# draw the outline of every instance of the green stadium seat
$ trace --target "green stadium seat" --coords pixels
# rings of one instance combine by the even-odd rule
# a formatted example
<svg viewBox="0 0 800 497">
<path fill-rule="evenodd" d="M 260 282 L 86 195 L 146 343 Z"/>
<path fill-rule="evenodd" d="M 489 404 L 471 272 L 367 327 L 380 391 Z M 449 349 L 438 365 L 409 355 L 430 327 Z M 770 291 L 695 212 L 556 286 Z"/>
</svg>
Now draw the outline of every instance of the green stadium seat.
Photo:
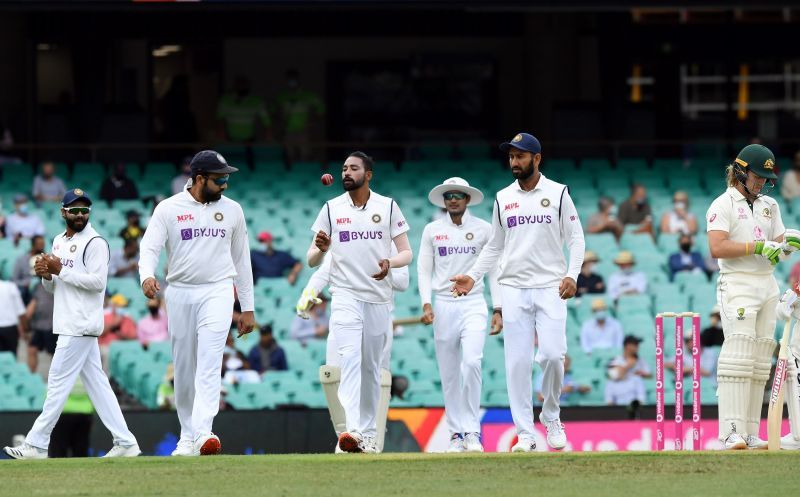
<svg viewBox="0 0 800 497">
<path fill-rule="evenodd" d="M 14 354 L 11 352 L 0 352 L 0 368 L 1 368 L 6 365 L 10 364 L 14 364 L 16 362 L 16 358 Z"/>
<path fill-rule="evenodd" d="M 10 397 L 0 398 L 0 411 L 28 411 L 32 410 L 30 402 L 27 398 L 23 397 L 15 396 Z"/>
</svg>

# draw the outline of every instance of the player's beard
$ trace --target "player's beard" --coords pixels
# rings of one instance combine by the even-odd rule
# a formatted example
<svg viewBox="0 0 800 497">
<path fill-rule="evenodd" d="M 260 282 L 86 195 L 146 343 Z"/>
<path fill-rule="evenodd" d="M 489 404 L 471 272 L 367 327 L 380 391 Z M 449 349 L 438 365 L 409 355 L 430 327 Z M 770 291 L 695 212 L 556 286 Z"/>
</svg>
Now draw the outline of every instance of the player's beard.
<svg viewBox="0 0 800 497">
<path fill-rule="evenodd" d="M 361 177 L 360 181 L 350 177 L 351 182 L 347 183 L 343 181 L 342 185 L 345 191 L 352 191 L 356 190 L 360 188 L 364 185 L 365 181 L 365 177 Z"/>
<path fill-rule="evenodd" d="M 65 218 L 67 227 L 74 232 L 81 232 L 85 228 L 88 223 L 88 220 L 82 220 L 82 222 L 77 219 L 73 219 Z"/>
<path fill-rule="evenodd" d="M 215 192 L 210 189 L 207 184 L 208 180 L 202 186 L 201 194 L 204 200 L 204 204 L 205 203 L 221 200 L 222 192 L 223 191 Z"/>
<path fill-rule="evenodd" d="M 514 172 L 512 168 L 512 174 L 516 180 L 526 180 L 530 178 L 534 175 L 533 158 L 532 158 L 526 166 L 521 165 L 519 171 L 515 171 Z"/>
</svg>

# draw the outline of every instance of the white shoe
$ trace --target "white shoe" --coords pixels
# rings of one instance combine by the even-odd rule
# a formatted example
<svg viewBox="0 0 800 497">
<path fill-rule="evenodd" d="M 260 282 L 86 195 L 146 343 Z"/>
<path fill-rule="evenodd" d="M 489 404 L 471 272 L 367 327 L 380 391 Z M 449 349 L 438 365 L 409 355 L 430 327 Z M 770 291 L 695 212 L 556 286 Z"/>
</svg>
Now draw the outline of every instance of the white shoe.
<svg viewBox="0 0 800 497">
<path fill-rule="evenodd" d="M 172 451 L 171 456 L 197 456 L 200 454 L 194 451 L 194 444 L 192 440 L 188 439 L 180 439 L 174 451 Z"/>
<path fill-rule="evenodd" d="M 345 432 L 340 435 L 338 445 L 342 451 L 352 453 L 363 453 L 365 448 L 363 436 L 357 430 L 352 432 Z"/>
<path fill-rule="evenodd" d="M 518 442 L 512 447 L 511 452 L 515 453 L 528 452 L 534 452 L 536 449 L 536 444 L 535 440 L 531 438 L 519 437 Z"/>
<path fill-rule="evenodd" d="M 757 435 L 748 435 L 745 440 L 748 449 L 755 450 L 766 450 L 768 447 L 768 442 L 760 439 Z"/>
<path fill-rule="evenodd" d="M 739 433 L 733 432 L 728 435 L 724 442 L 724 450 L 743 450 L 747 449 L 747 443 L 743 437 Z"/>
<path fill-rule="evenodd" d="M 13 447 L 6 446 L 3 450 L 8 456 L 14 459 L 44 459 L 48 457 L 48 451 L 46 450 L 35 447 L 24 442 L 21 446 Z"/>
<path fill-rule="evenodd" d="M 114 444 L 112 448 L 103 456 L 103 458 L 126 457 L 136 457 L 140 455 L 141 451 L 137 443 L 130 446 L 125 446 Z"/>
<path fill-rule="evenodd" d="M 789 433 L 781 438 L 780 448 L 784 450 L 800 450 L 800 440 L 795 439 L 791 433 Z"/>
<path fill-rule="evenodd" d="M 561 450 L 565 448 L 567 440 L 563 424 L 560 421 L 560 419 L 556 419 L 552 421 L 544 421 L 540 413 L 539 418 L 540 422 L 546 427 L 547 433 L 546 439 L 549 446 L 556 450 Z"/>
<path fill-rule="evenodd" d="M 210 434 L 202 436 L 195 440 L 193 447 L 194 451 L 195 452 L 202 456 L 209 455 L 218 455 L 221 451 L 221 443 L 219 438 L 211 432 Z"/>
<path fill-rule="evenodd" d="M 369 437 L 365 436 L 363 439 L 363 452 L 370 454 L 377 454 L 378 452 L 376 444 L 374 437 Z"/>
<path fill-rule="evenodd" d="M 460 453 L 465 451 L 464 440 L 460 433 L 453 433 L 450 439 L 449 445 L 446 451 L 448 453 Z"/>
<path fill-rule="evenodd" d="M 464 440 L 464 444 L 466 452 L 485 452 L 481 442 L 480 434 L 476 432 L 470 432 L 465 434 Z"/>
</svg>

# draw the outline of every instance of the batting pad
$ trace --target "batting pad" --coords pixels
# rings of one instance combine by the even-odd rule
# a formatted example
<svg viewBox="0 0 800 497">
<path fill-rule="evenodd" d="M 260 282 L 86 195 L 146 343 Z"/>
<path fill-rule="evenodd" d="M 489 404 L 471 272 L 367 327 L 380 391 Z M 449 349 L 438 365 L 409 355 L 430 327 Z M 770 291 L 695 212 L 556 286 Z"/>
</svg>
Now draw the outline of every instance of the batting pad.
<svg viewBox="0 0 800 497">
<path fill-rule="evenodd" d="M 319 377 L 326 399 L 329 412 L 333 426 L 337 436 L 346 431 L 346 415 L 344 409 L 339 400 L 338 396 L 338 392 L 341 375 L 341 369 L 337 366 L 332 366 L 324 365 L 319 368 Z"/>
<path fill-rule="evenodd" d="M 748 404 L 750 396 L 750 383 L 753 376 L 754 363 L 753 356 L 755 345 L 755 341 L 752 337 L 738 334 L 733 334 L 726 337 L 722 346 L 718 362 L 718 392 L 719 414 L 719 440 L 724 441 L 734 430 L 742 436 L 746 435 L 748 412 Z"/>
<path fill-rule="evenodd" d="M 386 431 L 388 412 L 391 394 L 392 376 L 389 370 L 381 368 L 380 377 L 380 386 L 381 388 L 378 406 L 376 424 L 376 448 L 380 454 L 383 450 Z"/>
<path fill-rule="evenodd" d="M 797 377 L 800 372 L 798 366 L 798 359 L 792 353 L 788 359 L 786 385 L 785 383 L 786 392 L 785 397 L 787 405 L 790 423 L 791 433 L 794 439 L 800 441 L 800 378 Z"/>
<path fill-rule="evenodd" d="M 769 379 L 772 365 L 772 360 L 777 343 L 774 339 L 767 339 L 761 338 L 754 341 L 754 357 L 753 376 L 750 382 L 750 391 L 747 432 L 749 434 L 758 436 L 765 389 L 766 384 Z"/>
</svg>

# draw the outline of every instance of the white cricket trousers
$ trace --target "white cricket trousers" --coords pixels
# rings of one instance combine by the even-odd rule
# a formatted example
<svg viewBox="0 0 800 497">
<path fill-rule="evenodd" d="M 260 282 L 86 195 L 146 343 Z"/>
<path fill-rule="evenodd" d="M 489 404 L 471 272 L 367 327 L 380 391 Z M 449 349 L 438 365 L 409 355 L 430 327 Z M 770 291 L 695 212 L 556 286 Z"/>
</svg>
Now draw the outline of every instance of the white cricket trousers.
<svg viewBox="0 0 800 497">
<path fill-rule="evenodd" d="M 376 437 L 376 416 L 380 393 L 380 368 L 388 330 L 391 325 L 391 305 L 370 303 L 357 300 L 349 296 L 339 296 L 333 295 L 331 303 L 331 316 L 329 326 L 335 338 L 340 361 L 341 377 L 338 393 L 339 399 L 345 411 L 347 431 L 357 431 L 368 437 Z"/>
<path fill-rule="evenodd" d="M 221 372 L 223 351 L 230 328 L 234 302 L 233 284 L 230 279 L 218 283 L 189 287 L 169 285 L 165 293 L 174 367 L 174 387 L 176 408 L 181 427 L 181 439 L 193 441 L 212 432 L 213 418 L 218 414 L 221 385 Z"/>
<path fill-rule="evenodd" d="M 535 359 L 542 369 L 543 374 L 542 393 L 543 398 L 542 419 L 549 422 L 560 418 L 559 400 L 564 376 L 564 359 L 567 351 L 566 332 L 567 302 L 560 298 L 557 287 L 524 289 L 501 285 L 506 376 L 510 408 L 518 435 L 533 438 L 532 380 L 535 339 L 538 343 Z"/>
<path fill-rule="evenodd" d="M 52 431 L 58 420 L 76 380 L 79 375 L 101 421 L 112 434 L 114 445 L 129 446 L 137 444 L 133 434 L 129 431 L 116 398 L 101 364 L 100 353 L 97 336 L 74 336 L 60 335 L 49 371 L 47 393 L 42 412 L 37 418 L 25 439 L 28 444 L 41 449 L 48 449 Z"/>
<path fill-rule="evenodd" d="M 479 416 L 482 379 L 481 367 L 486 334 L 488 313 L 486 303 L 482 295 L 456 299 L 437 296 L 434 307 L 434 320 L 433 324 L 435 348 L 442 386 L 448 430 L 452 434 L 473 432 L 480 433 L 481 429 Z"/>
</svg>

